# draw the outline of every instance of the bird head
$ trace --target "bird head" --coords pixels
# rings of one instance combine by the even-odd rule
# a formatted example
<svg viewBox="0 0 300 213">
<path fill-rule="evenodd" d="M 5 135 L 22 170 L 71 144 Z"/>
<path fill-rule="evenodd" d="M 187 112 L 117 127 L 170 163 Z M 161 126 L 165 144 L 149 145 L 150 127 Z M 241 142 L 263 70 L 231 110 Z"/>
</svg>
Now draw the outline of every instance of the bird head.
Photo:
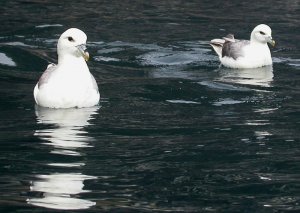
<svg viewBox="0 0 300 213">
<path fill-rule="evenodd" d="M 57 48 L 58 55 L 69 54 L 70 54 L 77 57 L 83 57 L 87 62 L 89 58 L 89 54 L 86 50 L 86 42 L 87 38 L 86 34 L 82 31 L 76 28 L 71 28 L 67 30 L 60 36 L 60 37 L 58 41 Z"/>
<path fill-rule="evenodd" d="M 268 43 L 269 43 L 273 46 L 275 46 L 275 42 L 272 38 L 272 33 L 271 28 L 267 25 L 263 24 L 259 24 L 261 25 L 256 26 L 253 30 L 251 34 L 251 41 L 253 41 L 265 44 Z"/>
</svg>

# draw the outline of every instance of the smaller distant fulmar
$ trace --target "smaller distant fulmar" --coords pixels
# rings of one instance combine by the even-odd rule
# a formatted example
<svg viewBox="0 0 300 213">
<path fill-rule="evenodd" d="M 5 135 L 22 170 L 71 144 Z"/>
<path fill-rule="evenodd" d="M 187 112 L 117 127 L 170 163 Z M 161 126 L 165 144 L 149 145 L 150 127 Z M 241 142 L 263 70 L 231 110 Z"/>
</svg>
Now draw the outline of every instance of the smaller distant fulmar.
<svg viewBox="0 0 300 213">
<path fill-rule="evenodd" d="M 268 42 L 273 46 L 275 45 L 275 41 L 272 39 L 271 32 L 271 28 L 264 24 L 260 24 L 254 28 L 251 34 L 250 40 L 239 40 L 235 39 L 233 34 L 228 35 L 222 39 L 215 39 L 211 40 L 210 44 L 218 55 L 221 62 L 224 66 L 231 68 L 256 68 L 266 66 L 272 64 L 272 60 L 270 50 L 267 44 Z"/>
</svg>

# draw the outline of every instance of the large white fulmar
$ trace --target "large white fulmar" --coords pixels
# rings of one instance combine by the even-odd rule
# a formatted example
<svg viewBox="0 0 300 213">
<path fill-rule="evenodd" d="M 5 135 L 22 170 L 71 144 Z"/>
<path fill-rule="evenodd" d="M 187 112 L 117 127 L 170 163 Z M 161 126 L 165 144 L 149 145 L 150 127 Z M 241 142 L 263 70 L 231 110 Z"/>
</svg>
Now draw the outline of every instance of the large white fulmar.
<svg viewBox="0 0 300 213">
<path fill-rule="evenodd" d="M 34 89 L 34 97 L 37 105 L 44 107 L 55 108 L 90 107 L 98 104 L 100 99 L 100 95 L 96 81 L 92 74 L 90 72 L 86 62 L 89 58 L 89 54 L 86 50 L 86 45 L 87 35 L 82 31 L 75 28 L 70 28 L 61 35 L 58 41 L 57 47 L 58 61 L 58 65 L 50 64 L 40 78 Z"/>
</svg>

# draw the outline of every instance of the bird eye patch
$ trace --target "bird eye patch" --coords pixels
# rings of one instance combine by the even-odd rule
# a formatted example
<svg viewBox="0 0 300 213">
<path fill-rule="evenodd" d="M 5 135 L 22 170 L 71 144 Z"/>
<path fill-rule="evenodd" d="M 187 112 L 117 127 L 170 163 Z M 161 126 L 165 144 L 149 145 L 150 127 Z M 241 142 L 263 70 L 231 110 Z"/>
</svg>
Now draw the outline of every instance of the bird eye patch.
<svg viewBox="0 0 300 213">
<path fill-rule="evenodd" d="M 262 35 L 264 35 L 266 34 L 262 31 L 258 32 Z"/>
<path fill-rule="evenodd" d="M 75 41 L 72 37 L 68 37 L 68 41 L 73 42 Z"/>
</svg>

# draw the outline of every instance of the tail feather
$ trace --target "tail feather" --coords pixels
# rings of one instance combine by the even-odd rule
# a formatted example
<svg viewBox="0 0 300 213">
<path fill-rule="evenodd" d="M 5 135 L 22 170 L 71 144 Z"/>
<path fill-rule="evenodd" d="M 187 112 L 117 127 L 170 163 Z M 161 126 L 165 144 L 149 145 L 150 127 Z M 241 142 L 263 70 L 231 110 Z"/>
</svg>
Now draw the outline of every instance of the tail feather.
<svg viewBox="0 0 300 213">
<path fill-rule="evenodd" d="M 223 44 L 227 41 L 223 39 L 214 39 L 210 41 L 210 45 L 212 46 L 214 50 L 218 55 L 220 57 L 222 57 L 222 52 Z"/>
<path fill-rule="evenodd" d="M 233 34 L 229 34 L 226 36 L 222 38 L 227 42 L 235 42 L 235 39 Z"/>
</svg>

